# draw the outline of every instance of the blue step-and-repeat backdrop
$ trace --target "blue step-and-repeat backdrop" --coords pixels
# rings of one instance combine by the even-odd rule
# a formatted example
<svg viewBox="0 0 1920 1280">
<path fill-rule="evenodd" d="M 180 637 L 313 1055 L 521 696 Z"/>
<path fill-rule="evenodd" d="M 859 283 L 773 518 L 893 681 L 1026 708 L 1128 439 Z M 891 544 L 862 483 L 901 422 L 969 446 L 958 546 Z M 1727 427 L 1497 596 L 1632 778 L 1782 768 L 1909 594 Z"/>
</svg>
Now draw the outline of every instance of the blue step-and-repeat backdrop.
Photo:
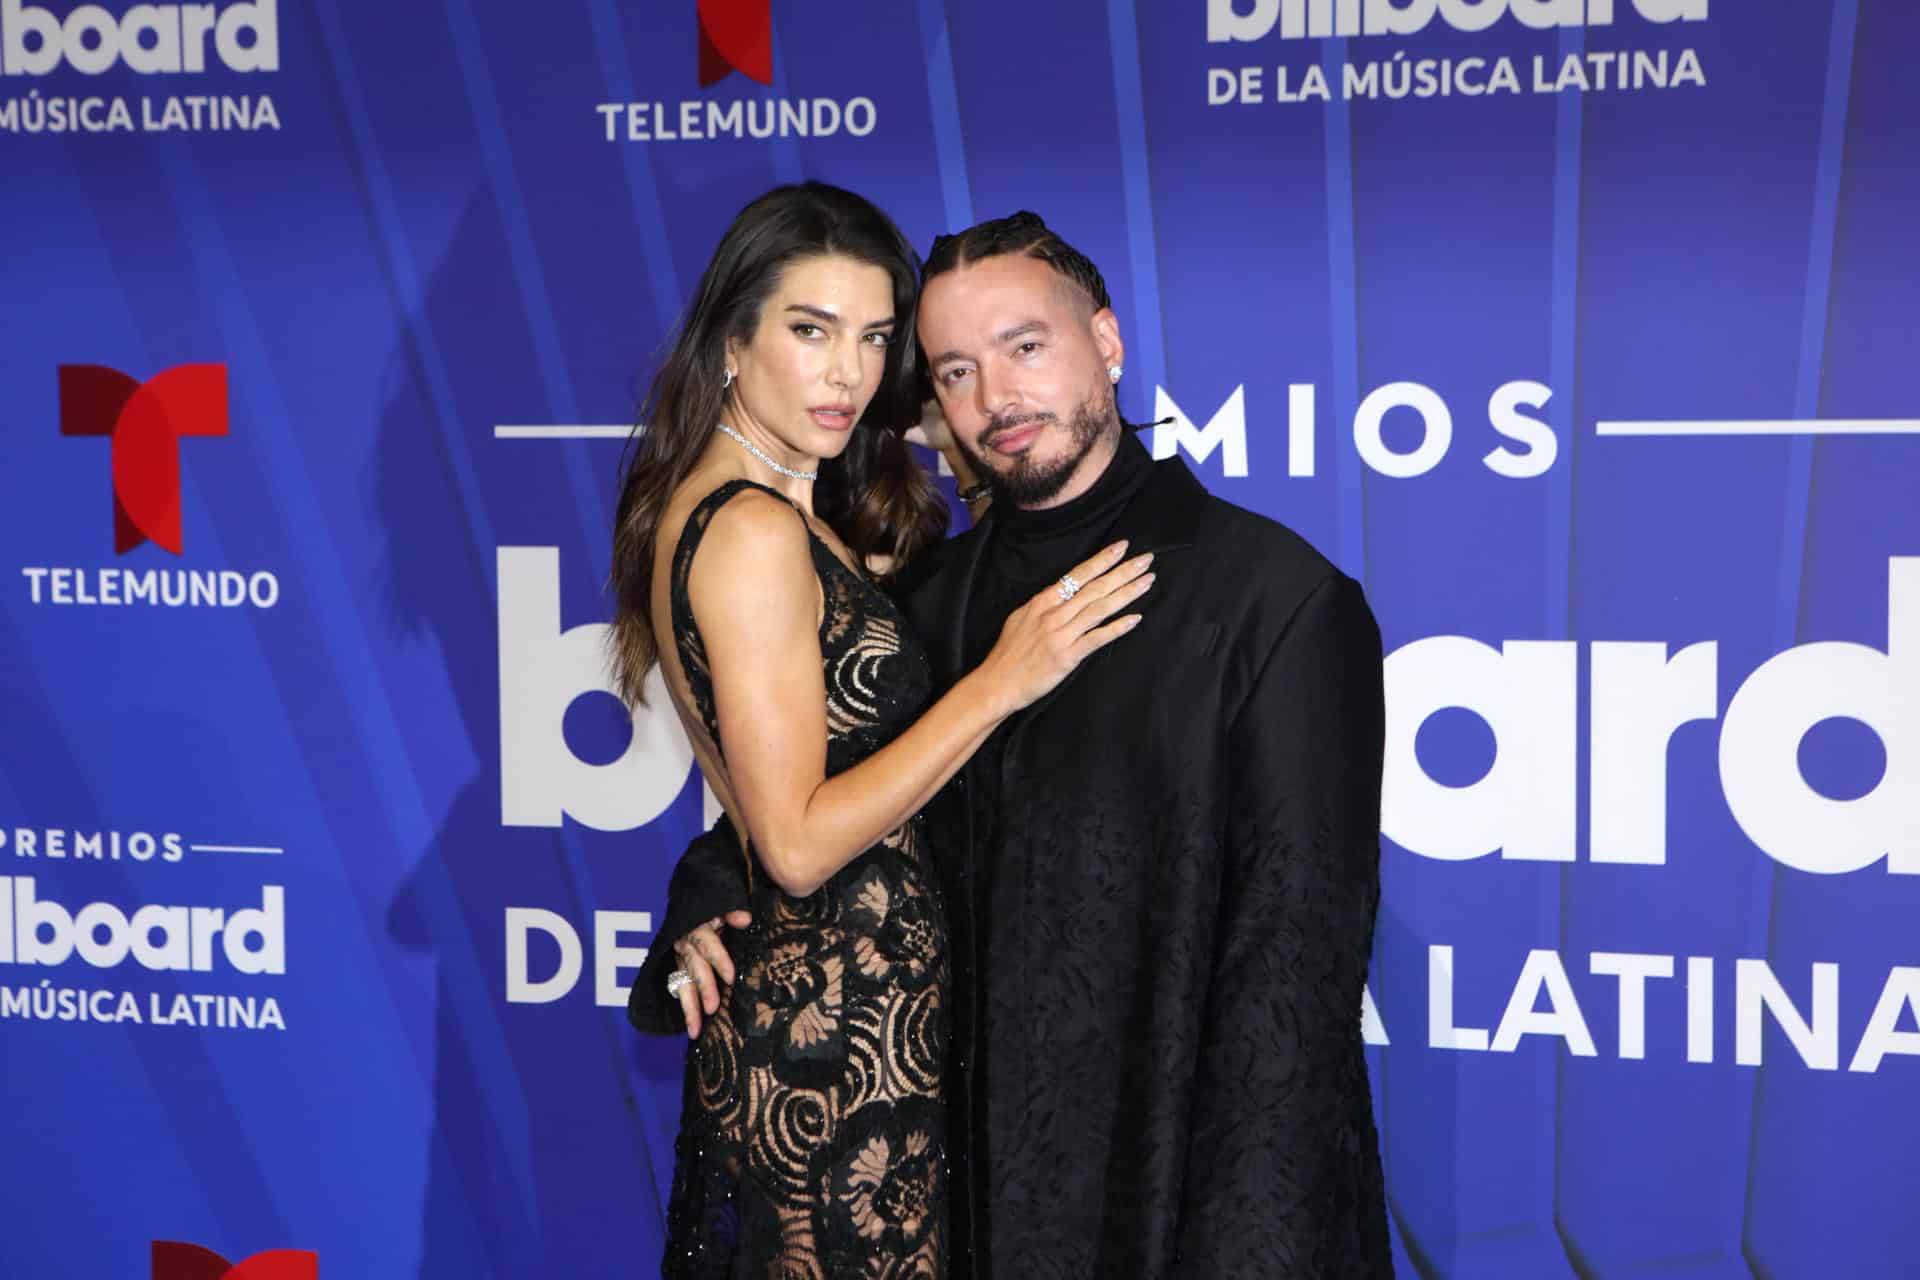
<svg viewBox="0 0 1920 1280">
<path fill-rule="evenodd" d="M 607 692 L 601 649 L 615 476 L 637 392 L 727 219 L 772 184 L 818 176 L 873 196 L 923 249 L 936 233 L 1023 208 L 1037 210 L 1104 267 L 1130 349 L 1121 407 L 1223 497 L 1292 524 L 1365 584 L 1385 630 L 1390 726 L 1381 915 L 1365 1025 L 1402 1274 L 1457 1277 L 1884 1277 L 1920 1275 L 1920 929 L 1920 10 L 1902 0 L 991 0 L 65 3 L 0 4 L 0 1235 L 5 1280 L 236 1275 L 454 1278 L 647 1275 L 658 1267 L 683 1045 L 632 1034 L 619 1006 L 661 911 L 668 868 L 710 803 L 665 704 L 631 719 Z"/>
</svg>

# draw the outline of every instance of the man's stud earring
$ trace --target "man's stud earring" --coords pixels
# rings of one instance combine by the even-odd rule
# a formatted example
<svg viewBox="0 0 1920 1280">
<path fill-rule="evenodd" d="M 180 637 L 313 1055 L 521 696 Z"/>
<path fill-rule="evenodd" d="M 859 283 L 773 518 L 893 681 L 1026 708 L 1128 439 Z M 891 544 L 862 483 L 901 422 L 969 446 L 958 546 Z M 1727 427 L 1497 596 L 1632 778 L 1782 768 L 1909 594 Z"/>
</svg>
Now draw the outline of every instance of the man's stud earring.
<svg viewBox="0 0 1920 1280">
<path fill-rule="evenodd" d="M 1121 379 L 1123 372 L 1122 366 L 1118 365 L 1113 365 L 1108 367 L 1107 372 L 1111 383 L 1116 383 Z"/>
</svg>

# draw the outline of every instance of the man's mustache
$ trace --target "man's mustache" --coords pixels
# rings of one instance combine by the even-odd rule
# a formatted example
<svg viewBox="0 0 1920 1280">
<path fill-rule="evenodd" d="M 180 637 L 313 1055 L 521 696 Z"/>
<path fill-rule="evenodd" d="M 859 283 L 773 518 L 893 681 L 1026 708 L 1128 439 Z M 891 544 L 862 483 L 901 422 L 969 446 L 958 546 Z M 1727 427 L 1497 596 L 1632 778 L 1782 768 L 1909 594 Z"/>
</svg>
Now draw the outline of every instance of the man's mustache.
<svg viewBox="0 0 1920 1280">
<path fill-rule="evenodd" d="M 992 419 L 980 438 L 982 445 L 990 445 L 1000 436 L 1013 430 L 1037 423 L 1054 421 L 1056 415 L 1049 412 L 1038 412 L 1019 416 Z"/>
</svg>

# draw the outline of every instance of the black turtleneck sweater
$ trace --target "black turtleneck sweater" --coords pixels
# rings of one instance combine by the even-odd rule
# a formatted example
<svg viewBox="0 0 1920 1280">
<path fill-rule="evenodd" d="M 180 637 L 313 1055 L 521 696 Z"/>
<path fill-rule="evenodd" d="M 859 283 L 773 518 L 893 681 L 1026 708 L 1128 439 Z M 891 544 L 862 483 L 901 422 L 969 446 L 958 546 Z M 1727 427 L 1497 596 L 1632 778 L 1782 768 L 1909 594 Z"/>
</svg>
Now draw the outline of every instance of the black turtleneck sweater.
<svg viewBox="0 0 1920 1280">
<path fill-rule="evenodd" d="M 1105 535 L 1151 473 L 1153 464 L 1147 449 L 1130 432 L 1122 434 L 1113 460 L 1085 493 L 1056 507 L 1026 510 L 996 499 L 988 543 L 970 599 L 965 626 L 965 665 L 974 667 L 990 652 L 1008 615 L 1105 544 Z"/>
</svg>

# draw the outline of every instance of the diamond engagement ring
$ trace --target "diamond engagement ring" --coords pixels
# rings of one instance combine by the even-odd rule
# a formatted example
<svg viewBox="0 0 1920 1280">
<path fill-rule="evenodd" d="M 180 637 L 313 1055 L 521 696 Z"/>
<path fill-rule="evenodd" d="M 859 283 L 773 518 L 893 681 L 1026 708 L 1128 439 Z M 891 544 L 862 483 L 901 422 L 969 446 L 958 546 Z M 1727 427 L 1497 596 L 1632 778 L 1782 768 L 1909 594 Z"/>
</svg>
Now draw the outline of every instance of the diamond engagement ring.
<svg viewBox="0 0 1920 1280">
<path fill-rule="evenodd" d="M 1059 597 L 1062 601 L 1070 601 L 1081 589 L 1083 585 L 1070 574 L 1063 574 L 1060 578 L 1056 589 Z"/>
<path fill-rule="evenodd" d="M 666 989 L 670 998 L 677 999 L 683 989 L 692 984 L 694 980 L 690 972 L 684 969 L 676 969 L 669 974 L 666 980 Z"/>
</svg>

